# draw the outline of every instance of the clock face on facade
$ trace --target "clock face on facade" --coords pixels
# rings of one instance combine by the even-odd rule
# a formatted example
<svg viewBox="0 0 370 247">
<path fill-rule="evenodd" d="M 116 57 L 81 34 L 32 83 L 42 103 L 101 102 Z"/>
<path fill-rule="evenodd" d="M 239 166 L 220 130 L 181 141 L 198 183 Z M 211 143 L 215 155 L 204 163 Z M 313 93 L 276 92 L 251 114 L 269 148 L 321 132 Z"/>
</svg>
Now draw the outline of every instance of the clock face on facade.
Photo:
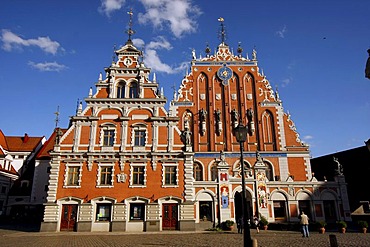
<svg viewBox="0 0 370 247">
<path fill-rule="evenodd" d="M 217 76 L 222 80 L 222 84 L 224 85 L 228 85 L 228 81 L 232 76 L 232 70 L 224 64 L 223 67 L 219 68 L 219 70 L 217 72 Z"/>
</svg>

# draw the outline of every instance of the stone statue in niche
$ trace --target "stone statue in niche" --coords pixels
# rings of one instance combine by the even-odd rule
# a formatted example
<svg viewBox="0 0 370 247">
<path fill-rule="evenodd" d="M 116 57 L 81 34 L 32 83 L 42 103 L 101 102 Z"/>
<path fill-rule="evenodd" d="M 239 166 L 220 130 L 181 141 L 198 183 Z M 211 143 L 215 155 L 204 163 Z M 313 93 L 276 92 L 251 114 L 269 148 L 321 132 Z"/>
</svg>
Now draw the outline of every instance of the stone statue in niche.
<svg viewBox="0 0 370 247">
<path fill-rule="evenodd" d="M 189 130 L 184 130 L 181 135 L 181 138 L 183 142 L 185 145 L 185 150 L 189 152 L 192 150 L 192 132 Z"/>
<path fill-rule="evenodd" d="M 220 135 L 222 131 L 222 125 L 221 116 L 221 112 L 218 108 L 215 112 L 216 127 L 216 131 L 218 135 Z"/>
<path fill-rule="evenodd" d="M 255 129 L 255 125 L 253 120 L 253 116 L 254 112 L 252 108 L 248 108 L 246 114 L 248 122 L 248 129 L 250 134 L 252 135 L 254 133 Z"/>
<path fill-rule="evenodd" d="M 202 108 L 199 112 L 200 129 L 201 136 L 202 135 L 204 135 L 206 131 L 206 117 L 207 111 Z"/>
<path fill-rule="evenodd" d="M 234 108 L 231 112 L 231 119 L 234 127 L 235 129 L 238 125 L 239 115 L 237 110 L 235 109 Z"/>
</svg>

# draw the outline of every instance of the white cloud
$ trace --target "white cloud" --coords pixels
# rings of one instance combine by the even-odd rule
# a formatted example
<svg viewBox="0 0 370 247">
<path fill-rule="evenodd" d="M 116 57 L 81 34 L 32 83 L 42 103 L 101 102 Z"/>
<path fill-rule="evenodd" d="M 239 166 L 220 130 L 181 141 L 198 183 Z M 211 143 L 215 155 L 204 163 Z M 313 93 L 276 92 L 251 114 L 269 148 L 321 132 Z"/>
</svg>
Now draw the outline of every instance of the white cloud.
<svg viewBox="0 0 370 247">
<path fill-rule="evenodd" d="M 25 47 L 32 46 L 36 46 L 43 50 L 44 52 L 53 54 L 54 55 L 57 53 L 58 49 L 62 49 L 59 43 L 55 41 L 53 41 L 48 37 L 39 37 L 36 39 L 24 39 L 19 36 L 8 30 L 3 29 L 1 33 L 2 48 L 7 51 L 10 51 L 16 48 L 22 48 L 24 45 Z"/>
<path fill-rule="evenodd" d="M 276 32 L 277 35 L 281 38 L 285 38 L 285 33 L 287 32 L 287 28 L 285 24 L 284 26 L 281 30 L 277 31 Z"/>
<path fill-rule="evenodd" d="M 120 10 L 123 6 L 125 4 L 125 0 L 101 0 L 101 5 L 98 9 L 99 12 L 106 15 L 106 16 L 110 17 L 110 14 L 114 11 Z"/>
<path fill-rule="evenodd" d="M 157 50 L 163 49 L 167 50 L 171 50 L 172 46 L 164 37 L 160 36 L 146 45 L 145 46 L 145 42 L 141 39 L 133 39 L 133 42 L 136 47 L 141 48 L 139 47 L 144 47 L 144 62 L 147 67 L 151 68 L 155 71 L 159 72 L 163 72 L 169 74 L 174 74 L 180 72 L 184 70 L 186 66 L 186 63 L 182 63 L 180 66 L 174 67 L 162 62 L 157 52 Z"/>
<path fill-rule="evenodd" d="M 307 135 L 303 137 L 303 140 L 312 140 L 313 138 L 313 136 L 309 135 Z"/>
<path fill-rule="evenodd" d="M 196 6 L 191 6 L 191 0 L 139 0 L 144 5 L 146 12 L 138 14 L 139 23 L 144 24 L 148 23 L 152 23 L 154 27 L 159 28 L 164 28 L 168 25 L 174 36 L 178 38 L 182 36 L 186 33 L 191 33 L 197 31 L 197 23 L 195 19 L 201 14 L 200 9 Z"/>
<path fill-rule="evenodd" d="M 282 86 L 283 88 L 287 86 L 292 82 L 292 78 L 286 78 L 282 80 Z"/>
<path fill-rule="evenodd" d="M 29 64 L 28 65 L 32 66 L 31 67 L 41 71 L 54 71 L 59 72 L 68 68 L 64 65 L 56 63 L 58 62 L 54 62 L 36 63 L 31 61 L 27 63 Z"/>
</svg>

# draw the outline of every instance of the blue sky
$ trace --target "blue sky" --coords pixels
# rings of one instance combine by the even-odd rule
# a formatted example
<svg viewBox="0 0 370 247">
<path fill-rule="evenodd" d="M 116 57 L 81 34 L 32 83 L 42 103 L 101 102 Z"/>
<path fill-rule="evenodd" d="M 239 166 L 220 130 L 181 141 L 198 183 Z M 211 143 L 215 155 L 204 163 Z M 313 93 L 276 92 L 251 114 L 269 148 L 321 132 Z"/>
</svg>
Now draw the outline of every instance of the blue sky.
<svg viewBox="0 0 370 247">
<path fill-rule="evenodd" d="M 311 155 L 315 157 L 364 145 L 364 141 L 370 138 L 370 80 L 364 77 L 365 64 L 368 57 L 367 51 L 370 47 L 370 0 L 313 0 L 309 1 L 297 0 L 282 1 L 268 0 L 253 1 L 245 0 L 196 0 L 78 0 L 74 1 L 26 0 L 1 0 L 0 6 L 0 129 L 7 135 L 50 136 L 55 126 L 55 113 L 59 105 L 60 117 L 59 127 L 68 127 L 69 117 L 75 114 L 78 99 L 87 97 L 89 88 L 94 86 L 100 73 L 111 64 L 114 44 L 118 48 L 126 42 L 129 17 L 127 12 L 133 8 L 133 28 L 136 32 L 133 38 L 136 45 L 144 51 L 144 62 L 156 73 L 158 82 L 164 89 L 168 100 L 172 99 L 172 85 L 179 86 L 191 59 L 191 50 L 195 49 L 197 56 L 204 55 L 207 42 L 213 51 L 220 42 L 218 38 L 219 23 L 217 19 L 223 16 L 227 32 L 226 43 L 236 51 L 239 41 L 244 49 L 243 54 L 250 54 L 254 47 L 257 51 L 258 63 L 273 88 L 278 87 L 285 111 L 290 113 L 301 139 L 311 146 Z"/>
</svg>

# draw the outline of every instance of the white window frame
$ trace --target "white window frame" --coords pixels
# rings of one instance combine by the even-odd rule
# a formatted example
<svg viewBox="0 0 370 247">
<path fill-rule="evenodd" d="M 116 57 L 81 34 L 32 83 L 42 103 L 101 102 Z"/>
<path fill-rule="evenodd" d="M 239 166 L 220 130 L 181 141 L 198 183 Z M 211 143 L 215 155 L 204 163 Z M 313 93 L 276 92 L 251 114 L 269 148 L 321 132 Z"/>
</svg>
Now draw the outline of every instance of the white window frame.
<svg viewBox="0 0 370 247">
<path fill-rule="evenodd" d="M 135 124 L 137 125 L 133 125 L 131 131 L 131 143 L 134 152 L 141 151 L 145 151 L 145 150 L 148 145 L 148 130 L 146 125 L 144 124 Z M 135 143 L 135 135 L 136 131 L 145 131 L 145 142 L 144 146 L 136 146 Z"/>
<path fill-rule="evenodd" d="M 130 166 L 130 186 L 128 187 L 137 188 L 145 188 L 147 183 L 147 165 L 144 163 L 131 163 Z M 133 177 L 134 167 L 144 167 L 144 177 L 143 184 L 133 184 Z"/>
<path fill-rule="evenodd" d="M 179 187 L 179 173 L 178 164 L 172 163 L 174 164 L 167 163 L 169 164 L 163 164 L 162 167 L 162 187 L 168 187 L 175 188 Z M 174 184 L 166 184 L 165 177 L 166 173 L 166 167 L 175 167 L 176 175 L 176 183 Z"/>
<path fill-rule="evenodd" d="M 112 151 L 113 149 L 113 148 L 117 142 L 117 130 L 116 125 L 115 125 L 111 123 L 105 123 L 100 126 L 100 145 L 104 150 L 105 151 Z M 106 130 L 114 130 L 114 137 L 113 144 L 112 146 L 108 146 L 104 145 L 104 131 Z"/>
<path fill-rule="evenodd" d="M 114 164 L 108 163 L 100 163 L 99 165 L 98 163 L 97 179 L 96 183 L 98 188 L 113 188 L 114 186 L 114 174 L 115 170 L 114 168 Z M 103 167 L 111 167 L 112 169 L 111 180 L 111 184 L 107 185 L 103 184 L 102 186 L 101 181 L 101 172 Z"/>
<path fill-rule="evenodd" d="M 82 175 L 82 164 L 80 163 L 68 163 L 65 165 L 64 182 L 64 188 L 79 188 L 81 187 Z M 71 167 L 79 167 L 78 173 L 79 171 L 78 177 L 79 177 L 78 181 L 78 185 L 68 185 L 68 181 L 69 169 Z"/>
</svg>

